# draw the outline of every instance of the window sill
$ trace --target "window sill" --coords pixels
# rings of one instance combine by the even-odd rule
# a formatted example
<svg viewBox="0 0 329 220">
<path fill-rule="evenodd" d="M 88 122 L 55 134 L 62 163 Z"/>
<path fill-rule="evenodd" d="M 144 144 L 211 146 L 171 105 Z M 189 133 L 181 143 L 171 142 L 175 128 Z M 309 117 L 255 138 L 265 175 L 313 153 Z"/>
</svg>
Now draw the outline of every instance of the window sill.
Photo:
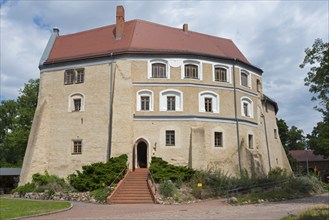
<svg viewBox="0 0 329 220">
<path fill-rule="evenodd" d="M 82 155 L 82 153 L 71 153 L 71 155 Z"/>
</svg>

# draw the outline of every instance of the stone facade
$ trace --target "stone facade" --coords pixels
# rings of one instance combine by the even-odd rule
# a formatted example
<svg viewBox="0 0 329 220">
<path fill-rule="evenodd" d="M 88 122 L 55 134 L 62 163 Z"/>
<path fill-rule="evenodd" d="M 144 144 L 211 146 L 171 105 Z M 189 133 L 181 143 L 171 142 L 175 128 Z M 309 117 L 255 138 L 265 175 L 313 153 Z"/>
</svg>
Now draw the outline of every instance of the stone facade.
<svg viewBox="0 0 329 220">
<path fill-rule="evenodd" d="M 149 165 L 153 156 L 160 157 L 172 164 L 187 166 L 197 169 L 220 169 L 232 175 L 236 175 L 243 169 L 260 174 L 266 174 L 271 168 L 279 167 L 291 170 L 280 140 L 276 123 L 277 104 L 262 93 L 262 71 L 243 61 L 194 54 L 146 54 L 127 54 L 89 59 L 77 59 L 67 62 L 50 62 L 56 47 L 58 28 L 51 38 L 52 45 L 48 45 L 41 60 L 46 62 L 41 64 L 39 99 L 24 160 L 20 183 L 31 181 L 31 177 L 35 172 L 43 173 L 46 169 L 49 173 L 64 177 L 80 169 L 85 165 L 100 161 L 105 162 L 111 157 L 127 154 L 130 169 Z M 81 68 L 84 72 L 83 82 L 66 84 L 66 75 L 68 70 L 78 72 Z M 161 64 L 165 70 L 165 77 L 152 77 L 153 64 Z M 215 67 L 224 68 L 225 76 L 224 83 L 215 79 Z M 197 77 L 186 77 L 187 65 L 193 65 L 197 72 Z M 112 38 L 114 42 L 125 42 L 125 31 L 119 39 Z M 169 100 L 174 97 L 174 109 L 168 109 Z M 187 25 L 185 25 L 184 37 L 189 34 Z M 123 28 L 129 28 L 132 23 L 127 23 Z M 148 27 L 149 23 L 141 24 Z"/>
</svg>

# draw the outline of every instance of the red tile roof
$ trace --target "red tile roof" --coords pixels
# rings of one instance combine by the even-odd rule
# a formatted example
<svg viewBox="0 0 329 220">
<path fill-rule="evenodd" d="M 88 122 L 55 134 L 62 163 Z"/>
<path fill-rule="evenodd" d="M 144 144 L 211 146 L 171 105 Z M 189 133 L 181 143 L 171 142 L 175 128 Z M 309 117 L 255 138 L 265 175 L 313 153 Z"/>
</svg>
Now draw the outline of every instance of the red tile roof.
<svg viewBox="0 0 329 220">
<path fill-rule="evenodd" d="M 212 36 L 190 31 L 186 33 L 181 29 L 166 26 L 141 20 L 132 20 L 125 22 L 124 33 L 121 40 L 116 40 L 114 35 L 115 25 L 112 25 L 81 32 L 57 37 L 53 47 L 45 64 L 77 60 L 82 59 L 100 57 L 125 53 L 164 54 L 193 54 L 218 57 L 219 58 L 237 59 L 249 65 L 251 64 L 231 40 Z"/>
<path fill-rule="evenodd" d="M 313 151 L 299 150 L 293 150 L 289 151 L 289 153 L 293 158 L 300 162 L 303 161 L 329 161 L 329 158 L 325 159 L 324 158 L 323 156 L 319 155 L 317 155 L 313 154 Z"/>
</svg>

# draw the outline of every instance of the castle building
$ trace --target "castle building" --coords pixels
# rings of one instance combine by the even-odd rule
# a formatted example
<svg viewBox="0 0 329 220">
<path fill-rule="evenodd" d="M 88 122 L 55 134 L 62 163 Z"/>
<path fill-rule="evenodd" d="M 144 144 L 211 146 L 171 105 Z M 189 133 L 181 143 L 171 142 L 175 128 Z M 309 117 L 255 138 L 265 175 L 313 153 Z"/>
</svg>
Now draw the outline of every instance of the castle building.
<svg viewBox="0 0 329 220">
<path fill-rule="evenodd" d="M 190 31 L 187 24 L 180 29 L 140 20 L 125 21 L 123 7 L 118 5 L 116 13 L 116 24 L 67 35 L 59 35 L 59 29 L 54 29 L 40 61 L 40 85 L 38 102 L 23 164 L 20 184 L 30 181 L 34 173 L 46 171 L 64 178 L 76 170 L 81 170 L 82 166 L 96 162 L 106 162 L 109 158 L 123 154 L 128 154 L 129 168 L 148 167 L 153 156 L 160 157 L 172 164 L 186 166 L 197 169 L 220 169 L 234 176 L 243 170 L 264 175 L 272 168 L 279 167 L 290 170 L 290 166 L 280 140 L 276 123 L 277 103 L 263 93 L 262 70 L 251 64 L 231 40 Z"/>
</svg>

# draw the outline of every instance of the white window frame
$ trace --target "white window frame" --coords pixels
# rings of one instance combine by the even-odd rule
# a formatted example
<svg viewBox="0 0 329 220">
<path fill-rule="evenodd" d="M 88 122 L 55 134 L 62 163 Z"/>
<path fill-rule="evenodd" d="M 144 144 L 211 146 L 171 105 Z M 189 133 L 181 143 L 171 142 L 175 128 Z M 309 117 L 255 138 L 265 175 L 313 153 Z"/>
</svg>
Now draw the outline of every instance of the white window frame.
<svg viewBox="0 0 329 220">
<path fill-rule="evenodd" d="M 202 78 L 202 63 L 200 61 L 192 60 L 185 60 L 184 62 L 183 60 L 183 65 L 181 65 L 181 79 L 198 80 L 202 80 L 203 76 Z M 185 78 L 185 65 L 190 65 L 188 64 L 196 65 L 198 68 L 198 77 L 197 79 L 189 78 Z"/>
<path fill-rule="evenodd" d="M 74 93 L 70 95 L 68 99 L 68 112 L 81 112 L 85 111 L 85 95 L 81 93 Z M 81 99 L 81 106 L 80 111 L 75 111 L 74 100 L 75 99 Z"/>
<path fill-rule="evenodd" d="M 245 96 L 243 97 L 241 97 L 241 116 L 251 118 L 255 117 L 254 116 L 253 101 L 249 98 Z M 248 104 L 248 111 L 249 115 L 245 115 L 244 110 L 244 103 Z"/>
<path fill-rule="evenodd" d="M 214 92 L 210 91 L 203 91 L 199 93 L 199 112 L 206 112 L 206 111 L 205 106 L 205 98 L 211 98 L 212 100 L 212 112 L 207 112 L 208 113 L 219 113 L 220 111 L 220 98 L 218 94 Z"/>
<path fill-rule="evenodd" d="M 251 84 L 252 80 L 252 75 L 249 71 L 242 69 L 240 71 L 240 86 L 246 87 L 246 86 L 242 85 L 242 81 L 241 76 L 242 78 L 242 73 L 248 74 L 247 75 L 247 84 L 247 88 L 251 88 L 252 90 L 252 82 Z"/>
<path fill-rule="evenodd" d="M 154 98 L 153 91 L 145 89 L 137 91 L 137 104 L 136 102 L 137 111 L 143 111 L 147 112 L 150 111 L 154 111 Z M 150 103 L 149 110 L 142 110 L 141 107 L 141 98 L 142 96 L 146 96 L 150 97 Z"/>
<path fill-rule="evenodd" d="M 174 89 L 167 89 L 160 92 L 160 105 L 159 107 L 160 111 L 168 111 L 167 108 L 167 97 L 170 96 L 175 96 L 175 111 L 172 112 L 179 111 L 183 111 L 183 94 L 181 91 Z M 169 111 L 171 111 L 170 109 Z"/>
<path fill-rule="evenodd" d="M 224 83 L 231 84 L 231 68 L 227 66 L 219 64 L 214 64 L 213 67 L 213 71 L 212 69 L 213 75 L 213 82 L 220 83 Z M 226 69 L 226 72 L 227 82 L 216 81 L 215 78 L 215 69 L 217 68 L 221 68 Z"/>
<path fill-rule="evenodd" d="M 153 59 L 148 61 L 148 79 L 170 79 L 170 65 L 169 65 L 167 60 L 161 59 Z M 165 64 L 166 66 L 166 78 L 153 78 L 152 75 L 152 64 L 156 64 L 154 63 L 158 63 Z"/>
</svg>

